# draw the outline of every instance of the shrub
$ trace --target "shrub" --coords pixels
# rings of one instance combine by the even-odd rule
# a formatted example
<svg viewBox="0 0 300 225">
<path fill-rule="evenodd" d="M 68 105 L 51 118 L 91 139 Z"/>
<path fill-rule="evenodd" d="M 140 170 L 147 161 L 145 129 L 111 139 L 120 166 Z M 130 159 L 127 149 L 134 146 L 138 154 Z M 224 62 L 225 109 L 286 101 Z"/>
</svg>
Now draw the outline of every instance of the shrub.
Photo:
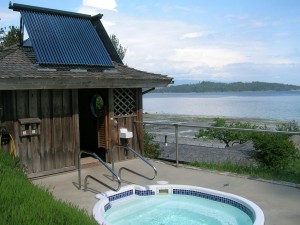
<svg viewBox="0 0 300 225">
<path fill-rule="evenodd" d="M 161 154 L 160 147 L 159 143 L 153 143 L 153 140 L 155 137 L 156 136 L 150 133 L 148 133 L 144 128 L 144 153 L 145 157 L 154 158 L 158 158 L 160 155 Z"/>
<path fill-rule="evenodd" d="M 278 124 L 276 128 L 277 131 L 285 131 L 294 132 L 298 132 L 300 131 L 300 127 L 299 126 L 295 120 L 292 121 L 284 123 Z"/>
<path fill-rule="evenodd" d="M 253 134 L 252 140 L 254 144 L 255 150 L 253 156 L 258 163 L 263 167 L 274 170 L 285 169 L 288 167 L 289 163 L 295 161 L 293 160 L 299 159 L 299 152 L 295 147 L 293 143 L 289 138 L 288 135 L 280 134 L 273 134 L 266 133 L 262 134 Z"/>
<path fill-rule="evenodd" d="M 253 157 L 262 167 L 273 170 L 286 169 L 290 163 L 294 162 L 295 160 L 299 159 L 299 152 L 292 141 L 290 140 L 288 135 L 281 134 L 259 133 L 253 133 L 234 131 L 212 129 L 206 130 L 200 129 L 196 137 L 207 137 L 211 139 L 217 139 L 225 143 L 228 148 L 230 143 L 232 144 L 237 143 L 241 144 L 249 140 L 253 141 L 255 150 L 254 149 Z M 255 129 L 260 128 L 249 123 L 243 123 L 239 122 L 228 124 L 227 125 L 225 119 L 216 118 L 214 121 L 213 127 L 241 128 L 246 129 Z M 294 121 L 280 124 L 275 128 L 279 131 L 300 131 L 298 124 Z M 267 129 L 264 126 L 263 129 Z"/>
</svg>

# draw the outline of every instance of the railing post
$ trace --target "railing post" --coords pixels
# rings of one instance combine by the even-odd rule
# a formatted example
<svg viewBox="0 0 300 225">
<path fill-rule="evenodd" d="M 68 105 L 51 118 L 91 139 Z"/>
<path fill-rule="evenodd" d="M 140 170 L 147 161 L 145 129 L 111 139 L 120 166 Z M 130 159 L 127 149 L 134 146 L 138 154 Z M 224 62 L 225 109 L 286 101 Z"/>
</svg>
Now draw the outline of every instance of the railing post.
<svg viewBox="0 0 300 225">
<path fill-rule="evenodd" d="M 179 149 L 178 138 L 178 124 L 175 124 L 175 133 L 176 147 L 176 167 L 178 167 L 179 162 L 178 164 L 179 158 L 178 160 L 179 156 L 179 151 L 178 147 Z"/>
<path fill-rule="evenodd" d="M 110 151 L 111 159 L 112 169 L 114 172 L 114 146 L 111 146 Z"/>
<path fill-rule="evenodd" d="M 114 159 L 114 146 L 115 145 L 111 146 L 110 151 L 111 159 L 112 169 L 115 173 Z M 113 180 L 114 182 L 115 178 L 113 175 Z"/>
<path fill-rule="evenodd" d="M 77 164 L 78 170 L 78 188 L 80 191 L 81 187 L 81 150 L 78 155 L 78 166 Z"/>
</svg>

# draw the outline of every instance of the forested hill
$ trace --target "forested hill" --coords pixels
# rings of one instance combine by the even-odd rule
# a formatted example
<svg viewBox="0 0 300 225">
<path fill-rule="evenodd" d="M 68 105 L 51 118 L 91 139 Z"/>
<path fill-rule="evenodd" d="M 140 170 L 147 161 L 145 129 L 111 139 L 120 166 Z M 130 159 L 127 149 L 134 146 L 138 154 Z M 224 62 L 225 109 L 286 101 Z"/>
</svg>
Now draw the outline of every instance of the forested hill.
<svg viewBox="0 0 300 225">
<path fill-rule="evenodd" d="M 241 82 L 227 83 L 211 82 L 207 81 L 203 81 L 195 84 L 187 84 L 170 86 L 165 88 L 156 89 L 155 92 L 163 93 L 168 92 L 180 93 L 195 92 L 229 92 L 250 91 L 283 91 L 300 90 L 300 86 L 275 83 L 257 82 L 245 83 Z"/>
</svg>

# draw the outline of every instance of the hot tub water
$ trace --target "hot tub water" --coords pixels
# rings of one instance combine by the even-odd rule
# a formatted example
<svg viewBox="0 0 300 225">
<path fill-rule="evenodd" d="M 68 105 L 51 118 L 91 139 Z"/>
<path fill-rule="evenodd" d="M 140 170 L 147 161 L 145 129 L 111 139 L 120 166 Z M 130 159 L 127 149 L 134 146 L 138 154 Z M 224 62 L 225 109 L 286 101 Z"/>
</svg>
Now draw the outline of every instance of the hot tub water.
<svg viewBox="0 0 300 225">
<path fill-rule="evenodd" d="M 157 196 L 146 196 L 138 197 L 134 196 L 129 199 L 120 200 L 114 204 L 112 204 L 112 208 L 105 213 L 104 214 L 104 218 L 109 224 L 118 225 L 173 225 L 175 224 L 186 225 L 252 225 L 253 223 L 250 217 L 245 213 L 237 208 L 227 204 L 218 202 L 212 200 L 200 198 L 196 198 L 192 196 L 176 195 L 159 195 Z"/>
</svg>

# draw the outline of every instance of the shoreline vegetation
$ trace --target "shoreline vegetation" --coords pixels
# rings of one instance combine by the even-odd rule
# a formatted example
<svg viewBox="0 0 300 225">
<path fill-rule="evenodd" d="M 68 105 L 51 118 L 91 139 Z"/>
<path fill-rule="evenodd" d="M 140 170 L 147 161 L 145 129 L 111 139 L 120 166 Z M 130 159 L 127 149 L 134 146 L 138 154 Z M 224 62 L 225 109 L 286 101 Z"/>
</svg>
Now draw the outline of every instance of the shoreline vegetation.
<svg viewBox="0 0 300 225">
<path fill-rule="evenodd" d="M 190 84 L 172 85 L 167 87 L 156 89 L 150 93 L 189 93 L 194 92 L 192 93 L 209 92 L 236 92 L 257 91 L 300 91 L 300 86 L 295 85 L 275 83 L 260 82 L 254 81 L 256 82 L 248 82 L 250 83 L 244 82 L 225 83 L 217 82 L 203 81 L 198 83 Z"/>
<path fill-rule="evenodd" d="M 260 167 L 256 164 L 248 166 L 244 165 L 237 165 L 230 162 L 220 163 L 211 163 L 193 162 L 187 164 L 189 165 L 199 167 L 203 169 L 207 169 L 219 171 L 223 171 L 245 175 L 252 177 L 281 181 L 290 182 L 300 184 L 300 158 L 298 157 L 294 162 L 290 162 L 288 166 L 284 169 L 276 170 Z M 155 122 L 165 124 L 170 124 L 170 126 L 162 125 L 152 125 L 146 126 L 146 131 L 153 135 L 153 139 L 154 143 L 164 143 L 165 139 L 165 136 L 167 136 L 168 143 L 175 143 L 175 131 L 174 124 L 181 124 L 203 126 L 211 126 L 216 118 L 166 114 L 152 114 L 144 113 L 144 121 L 151 122 Z M 193 145 L 225 149 L 225 144 L 216 139 L 212 140 L 205 138 L 196 138 L 195 135 L 197 131 L 198 133 L 200 128 L 179 127 L 179 144 L 188 145 Z M 287 122 L 266 119 L 232 118 L 223 118 L 228 123 L 248 123 L 256 126 L 265 128 L 265 130 L 277 130 L 278 126 L 284 126 Z M 300 150 L 300 139 L 298 134 L 295 142 L 294 143 L 296 148 Z"/>
</svg>

